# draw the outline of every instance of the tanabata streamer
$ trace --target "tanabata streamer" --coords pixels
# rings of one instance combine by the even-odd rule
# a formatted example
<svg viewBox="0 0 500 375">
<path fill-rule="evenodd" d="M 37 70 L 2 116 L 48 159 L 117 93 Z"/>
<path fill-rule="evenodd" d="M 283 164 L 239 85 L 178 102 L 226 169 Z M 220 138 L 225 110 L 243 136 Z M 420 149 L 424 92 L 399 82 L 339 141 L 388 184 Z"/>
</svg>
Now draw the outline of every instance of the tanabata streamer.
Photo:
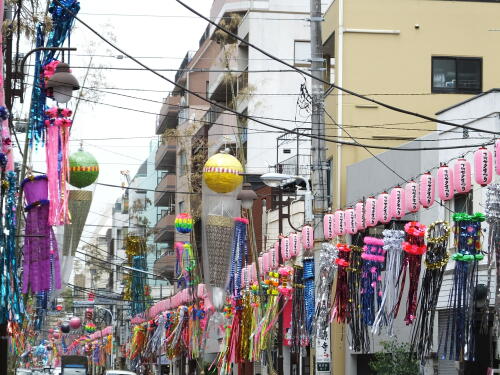
<svg viewBox="0 0 500 375">
<path fill-rule="evenodd" d="M 488 238 L 488 247 L 489 251 L 488 262 L 488 269 L 492 269 L 494 261 L 496 268 L 496 285 L 500 285 L 500 184 L 494 184 L 488 186 L 486 194 L 486 219 L 489 225 Z M 496 288 L 495 299 L 495 316 L 497 327 L 500 322 L 500 288 Z M 498 161 L 500 157 L 500 150 L 497 149 L 496 156 Z M 497 141 L 496 146 L 500 147 L 500 141 Z M 500 168 L 500 163 L 497 163 L 497 168 Z"/>
<path fill-rule="evenodd" d="M 361 293 L 361 279 L 363 260 L 361 257 L 362 253 L 362 248 L 350 245 L 351 249 L 348 268 L 347 266 L 348 289 L 349 301 L 348 305 L 347 318 L 350 327 L 351 337 L 350 349 L 356 352 L 368 353 L 370 347 L 370 343 L 367 325 L 363 321 Z"/>
<path fill-rule="evenodd" d="M 419 300 L 419 312 L 417 315 L 417 321 L 412 332 L 411 347 L 411 351 L 423 364 L 432 349 L 434 320 L 436 309 L 445 269 L 449 258 L 449 255 L 447 251 L 450 228 L 448 223 L 443 221 L 438 221 L 429 226 L 427 232 L 427 249 L 425 263 L 425 272 L 423 277 Z"/>
<path fill-rule="evenodd" d="M 419 279 L 421 267 L 421 258 L 427 248 L 424 242 L 424 238 L 426 229 L 425 225 L 418 222 L 408 222 L 405 226 L 406 240 L 402 245 L 404 252 L 404 256 L 398 280 L 400 287 L 399 296 L 396 304 L 394 307 L 394 317 L 397 317 L 405 285 L 407 271 L 409 274 L 409 283 L 405 321 L 407 325 L 412 324 L 416 316 L 418 292 Z"/>
<path fill-rule="evenodd" d="M 381 286 L 381 272 L 385 258 L 385 253 L 383 247 L 384 243 L 382 239 L 367 236 L 364 239 L 365 246 L 363 248 L 363 252 L 361 255 L 363 262 L 361 280 L 361 295 L 363 322 L 370 327 L 374 322 L 377 309 L 381 304 L 382 293 Z"/>
<path fill-rule="evenodd" d="M 347 267 L 349 267 L 349 261 L 351 249 L 350 249 L 349 245 L 339 243 L 337 246 L 338 255 L 335 261 L 337 268 L 337 276 L 335 297 L 333 301 L 332 316 L 332 320 L 334 319 L 339 323 L 345 323 L 347 319 L 347 315 L 349 298 L 349 288 L 347 276 Z"/>
</svg>

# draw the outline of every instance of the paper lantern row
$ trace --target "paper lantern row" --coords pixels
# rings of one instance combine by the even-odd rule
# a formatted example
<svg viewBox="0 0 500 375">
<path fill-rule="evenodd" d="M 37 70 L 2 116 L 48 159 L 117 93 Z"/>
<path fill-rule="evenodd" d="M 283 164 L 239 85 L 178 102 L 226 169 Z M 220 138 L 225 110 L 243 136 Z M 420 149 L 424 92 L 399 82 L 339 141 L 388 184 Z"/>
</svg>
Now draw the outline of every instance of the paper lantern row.
<svg viewBox="0 0 500 375">
<path fill-rule="evenodd" d="M 408 213 L 414 213 L 420 210 L 421 206 L 425 208 L 431 207 L 435 201 L 436 184 L 439 199 L 445 201 L 452 199 L 457 194 L 468 193 L 472 187 L 472 171 L 470 163 L 464 157 L 456 160 L 453 166 L 441 165 L 438 170 L 436 179 L 429 173 L 422 174 L 418 182 L 410 181 L 403 187 L 393 188 L 390 193 L 384 192 L 375 197 L 369 197 L 365 201 L 356 203 L 355 207 L 344 210 L 338 210 L 333 213 L 324 216 L 324 233 L 325 239 L 330 240 L 337 236 L 348 234 L 354 234 L 369 227 L 373 227 L 379 224 L 385 224 L 394 219 L 400 219 Z M 493 157 L 491 151 L 481 146 L 474 154 L 474 179 L 477 184 L 485 186 L 491 183 L 493 176 Z M 500 176 L 500 139 L 495 142 L 495 172 Z"/>
</svg>

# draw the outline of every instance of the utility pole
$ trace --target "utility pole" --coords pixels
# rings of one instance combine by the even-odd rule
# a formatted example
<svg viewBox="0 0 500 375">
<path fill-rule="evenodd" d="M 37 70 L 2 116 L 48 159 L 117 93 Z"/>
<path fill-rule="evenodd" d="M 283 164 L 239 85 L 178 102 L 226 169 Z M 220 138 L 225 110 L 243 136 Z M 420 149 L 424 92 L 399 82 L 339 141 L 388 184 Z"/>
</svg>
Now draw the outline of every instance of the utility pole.
<svg viewBox="0 0 500 375">
<path fill-rule="evenodd" d="M 316 241 L 314 250 L 315 262 L 315 274 L 317 274 L 317 262 L 319 249 L 318 245 L 323 236 L 321 223 L 324 215 L 328 211 L 326 150 L 324 139 L 325 135 L 324 112 L 324 87 L 321 81 L 324 77 L 324 63 L 322 47 L 322 29 L 321 24 L 323 20 L 321 9 L 321 0 L 310 0 L 310 18 L 311 74 L 317 79 L 312 79 L 311 85 L 312 99 L 311 130 L 313 137 L 311 141 L 312 167 L 312 174 L 311 179 L 314 196 L 313 213 L 314 211 L 314 237 Z M 322 340 L 316 339 L 315 366 L 313 373 L 318 374 L 330 374 L 330 366 L 331 360 L 329 336 L 327 334 L 328 340 Z"/>
</svg>

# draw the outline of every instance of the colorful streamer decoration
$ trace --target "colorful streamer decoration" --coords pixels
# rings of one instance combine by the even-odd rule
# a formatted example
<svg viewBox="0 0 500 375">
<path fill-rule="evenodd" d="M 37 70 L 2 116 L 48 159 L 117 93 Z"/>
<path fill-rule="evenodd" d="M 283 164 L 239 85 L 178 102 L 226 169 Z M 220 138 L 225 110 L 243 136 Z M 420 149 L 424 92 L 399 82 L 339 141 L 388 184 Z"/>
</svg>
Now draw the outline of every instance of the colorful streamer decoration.
<svg viewBox="0 0 500 375">
<path fill-rule="evenodd" d="M 348 283 L 347 270 L 349 266 L 349 261 L 351 249 L 347 244 L 339 244 L 337 246 L 338 255 L 335 261 L 337 268 L 337 275 L 335 296 L 333 301 L 332 316 L 332 320 L 334 319 L 339 323 L 344 324 L 347 320 L 348 314 L 349 292 L 349 287 Z"/>
<path fill-rule="evenodd" d="M 365 245 L 361 256 L 363 261 L 361 280 L 361 295 L 363 322 L 370 327 L 374 322 L 376 313 L 381 304 L 382 293 L 381 286 L 381 272 L 385 259 L 385 253 L 383 247 L 384 243 L 383 240 L 373 237 L 366 236 L 364 240 Z"/>
<path fill-rule="evenodd" d="M 193 225 L 193 220 L 191 216 L 187 213 L 180 213 L 175 219 L 175 226 L 176 230 L 180 233 L 189 233 L 192 231 Z"/>
</svg>

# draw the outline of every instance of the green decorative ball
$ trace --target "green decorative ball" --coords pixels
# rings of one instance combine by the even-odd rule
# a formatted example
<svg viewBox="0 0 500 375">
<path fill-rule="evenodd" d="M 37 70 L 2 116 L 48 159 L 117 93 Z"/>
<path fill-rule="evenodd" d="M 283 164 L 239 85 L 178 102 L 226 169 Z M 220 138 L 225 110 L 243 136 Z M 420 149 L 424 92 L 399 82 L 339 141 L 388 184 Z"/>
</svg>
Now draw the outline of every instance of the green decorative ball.
<svg viewBox="0 0 500 375">
<path fill-rule="evenodd" d="M 69 183 L 73 186 L 79 188 L 83 188 L 89 186 L 97 180 L 99 173 L 99 166 L 97 161 L 92 154 L 81 150 L 70 155 L 69 159 L 70 169 L 70 176 Z"/>
</svg>

